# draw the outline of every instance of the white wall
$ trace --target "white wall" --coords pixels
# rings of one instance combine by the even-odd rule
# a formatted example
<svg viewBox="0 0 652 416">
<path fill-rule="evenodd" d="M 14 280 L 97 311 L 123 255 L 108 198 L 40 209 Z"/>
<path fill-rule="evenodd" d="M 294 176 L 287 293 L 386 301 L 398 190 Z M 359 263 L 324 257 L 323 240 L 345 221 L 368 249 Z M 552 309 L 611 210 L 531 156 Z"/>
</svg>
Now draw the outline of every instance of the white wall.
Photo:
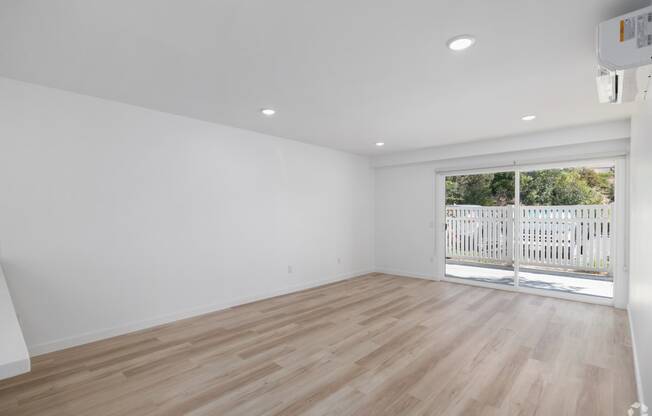
<svg viewBox="0 0 652 416">
<path fill-rule="evenodd" d="M 421 160 L 421 156 L 414 154 L 404 155 L 410 159 L 385 157 L 376 158 L 375 201 L 375 262 L 377 270 L 391 273 L 417 277 L 436 278 L 436 269 L 434 224 L 435 220 L 435 171 L 498 166 L 510 166 L 516 163 L 523 164 L 578 159 L 576 158 L 602 157 L 627 154 L 629 147 L 629 123 L 616 122 L 602 125 L 604 132 L 594 125 L 546 133 L 552 143 L 577 143 L 564 146 L 548 146 L 539 142 L 541 134 L 511 138 L 513 148 L 524 148 L 529 150 L 497 153 L 492 141 L 475 142 L 472 154 L 485 154 L 464 158 L 445 159 L 445 155 L 458 154 L 457 148 L 442 148 L 440 153 L 430 149 L 425 150 L 431 162 L 400 165 L 407 160 Z M 595 132 L 595 137 L 602 140 L 590 143 L 585 142 L 583 132 Z M 468 149 L 469 145 L 459 145 Z M 435 160 L 441 155 L 442 160 Z"/>
<path fill-rule="evenodd" d="M 0 254 L 30 351 L 39 353 L 262 297 L 370 271 L 373 266 L 373 174 L 367 158 L 246 131 L 0 78 Z"/>
<path fill-rule="evenodd" d="M 638 363 L 640 388 L 639 395 L 643 395 L 648 401 L 652 399 L 652 271 L 649 260 L 652 256 L 650 237 L 652 231 L 652 99 L 639 105 L 638 112 L 633 116 L 631 126 L 630 189 L 631 224 L 630 253 L 630 302 L 629 309 L 635 348 Z"/>
<path fill-rule="evenodd" d="M 375 187 L 375 260 L 376 270 L 387 273 L 415 277 L 432 278 L 434 270 L 434 194 L 434 169 L 428 165 L 410 165 L 402 167 L 391 167 L 376 170 Z"/>
</svg>

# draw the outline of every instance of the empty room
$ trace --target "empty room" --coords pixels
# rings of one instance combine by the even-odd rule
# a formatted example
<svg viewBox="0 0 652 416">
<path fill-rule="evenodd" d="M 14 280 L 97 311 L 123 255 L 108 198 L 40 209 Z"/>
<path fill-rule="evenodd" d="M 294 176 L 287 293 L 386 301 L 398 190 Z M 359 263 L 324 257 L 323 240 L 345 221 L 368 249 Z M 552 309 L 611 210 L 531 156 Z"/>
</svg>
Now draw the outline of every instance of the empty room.
<svg viewBox="0 0 652 416">
<path fill-rule="evenodd" d="M 456 1 L 142 0 L 0 0 L 0 416 L 313 415 L 647 416 L 652 398 L 652 90 L 652 2 L 648 0 Z"/>
</svg>

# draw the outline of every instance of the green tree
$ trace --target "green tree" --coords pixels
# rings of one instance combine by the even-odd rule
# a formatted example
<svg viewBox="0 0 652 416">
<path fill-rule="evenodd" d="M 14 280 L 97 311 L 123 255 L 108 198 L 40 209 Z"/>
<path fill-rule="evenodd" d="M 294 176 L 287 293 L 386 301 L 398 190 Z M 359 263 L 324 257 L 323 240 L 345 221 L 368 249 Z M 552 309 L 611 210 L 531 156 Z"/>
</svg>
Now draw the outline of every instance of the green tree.
<svg viewBox="0 0 652 416">
<path fill-rule="evenodd" d="M 555 186 L 560 172 L 559 170 L 543 170 L 539 171 L 529 172 L 522 174 L 520 179 L 521 191 L 520 197 L 522 205 L 553 205 L 553 194 L 555 190 Z"/>
<path fill-rule="evenodd" d="M 515 176 L 514 172 L 498 172 L 500 173 L 495 173 L 491 185 L 492 193 L 495 200 L 495 205 L 503 206 L 513 204 L 515 195 Z"/>
<path fill-rule="evenodd" d="M 615 173 L 613 167 L 605 171 L 598 171 L 593 169 L 583 168 L 578 170 L 581 177 L 589 186 L 599 192 L 603 195 L 603 203 L 614 202 L 614 185 Z"/>
<path fill-rule="evenodd" d="M 446 194 L 447 204 L 452 205 L 459 205 L 464 203 L 464 192 L 460 188 L 457 177 L 446 177 Z"/>
<path fill-rule="evenodd" d="M 525 205 L 573 205 L 602 204 L 614 201 L 614 169 L 599 170 L 584 168 L 573 168 L 569 169 L 549 169 L 521 173 L 521 203 Z M 493 206 L 497 205 L 502 206 L 514 203 L 514 172 L 501 172 L 493 174 L 464 175 L 447 177 L 446 182 L 447 204 L 456 204 Z"/>
<path fill-rule="evenodd" d="M 593 188 L 582 179 L 581 174 L 577 171 L 562 171 L 557 180 L 554 187 L 553 194 L 552 205 L 570 205 L 601 204 L 603 201 L 603 195 L 597 190 Z"/>
<path fill-rule="evenodd" d="M 467 175 L 448 177 L 446 185 L 447 193 L 447 203 L 452 204 L 479 205 L 495 205 L 495 198 L 492 192 L 492 181 L 495 174 L 478 174 L 476 175 Z"/>
</svg>

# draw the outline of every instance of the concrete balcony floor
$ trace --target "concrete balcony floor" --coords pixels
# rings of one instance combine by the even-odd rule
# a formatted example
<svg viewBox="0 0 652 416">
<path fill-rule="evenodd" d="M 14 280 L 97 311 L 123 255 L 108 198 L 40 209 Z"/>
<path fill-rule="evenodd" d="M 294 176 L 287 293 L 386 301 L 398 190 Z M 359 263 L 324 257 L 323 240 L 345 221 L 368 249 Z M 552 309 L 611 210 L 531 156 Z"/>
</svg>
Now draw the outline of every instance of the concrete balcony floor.
<svg viewBox="0 0 652 416">
<path fill-rule="evenodd" d="M 613 280 L 608 276 L 563 271 L 535 269 L 521 266 L 519 274 L 519 286 L 539 289 L 552 290 L 561 292 L 609 298 L 613 298 Z M 514 285 L 514 273 L 513 268 L 506 266 L 477 263 L 456 262 L 447 260 L 446 269 L 446 276 L 472 280 L 481 282 Z"/>
</svg>

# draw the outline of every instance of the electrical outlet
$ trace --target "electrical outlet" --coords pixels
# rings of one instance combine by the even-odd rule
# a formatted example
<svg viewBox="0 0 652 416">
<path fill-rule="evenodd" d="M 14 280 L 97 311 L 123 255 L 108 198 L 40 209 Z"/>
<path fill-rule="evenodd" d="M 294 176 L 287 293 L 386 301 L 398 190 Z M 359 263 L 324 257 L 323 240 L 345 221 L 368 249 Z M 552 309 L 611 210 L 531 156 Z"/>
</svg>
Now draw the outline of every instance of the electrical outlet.
<svg viewBox="0 0 652 416">
<path fill-rule="evenodd" d="M 337 263 L 340 264 L 341 264 L 341 259 L 339 256 L 337 259 Z"/>
<path fill-rule="evenodd" d="M 291 274 L 293 271 L 293 267 L 290 265 L 288 265 L 288 274 Z"/>
</svg>

